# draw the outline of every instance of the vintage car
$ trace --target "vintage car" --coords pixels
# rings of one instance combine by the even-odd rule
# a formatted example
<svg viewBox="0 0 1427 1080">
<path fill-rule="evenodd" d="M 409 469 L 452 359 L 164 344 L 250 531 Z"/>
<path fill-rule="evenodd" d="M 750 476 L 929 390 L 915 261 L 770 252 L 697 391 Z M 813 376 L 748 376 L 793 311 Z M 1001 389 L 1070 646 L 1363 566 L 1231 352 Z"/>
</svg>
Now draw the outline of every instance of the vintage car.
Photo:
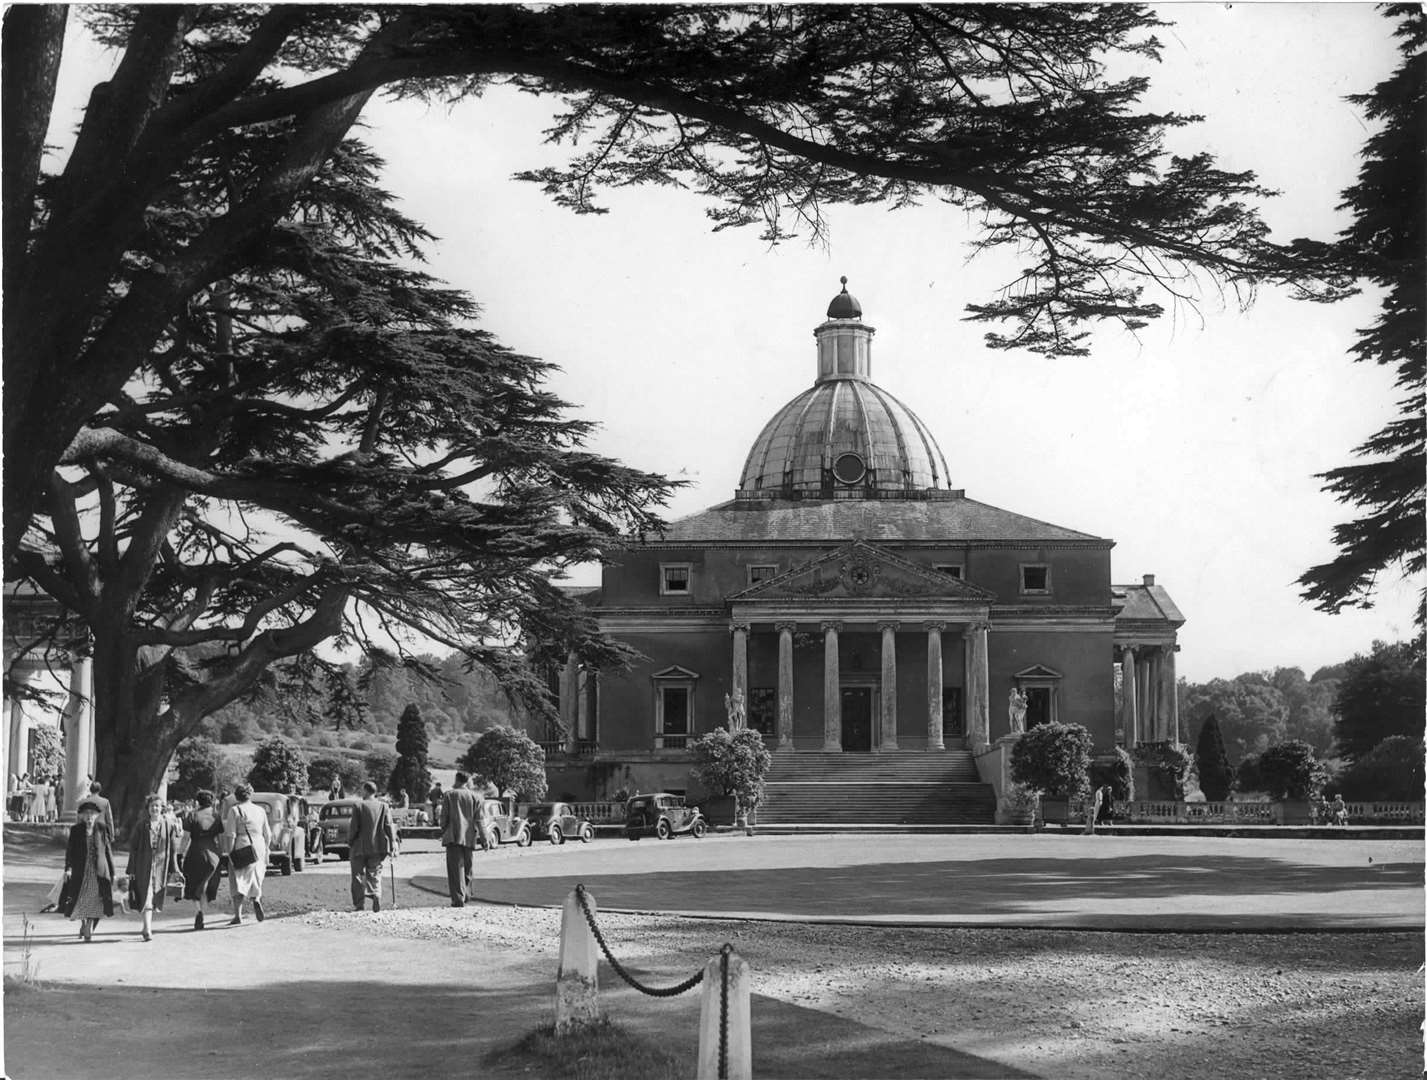
<svg viewBox="0 0 1427 1080">
<path fill-rule="evenodd" d="M 628 839 L 637 840 L 642 836 L 652 835 L 664 840 L 683 833 L 689 833 L 700 839 L 707 830 L 706 822 L 699 808 L 686 806 L 684 796 L 667 793 L 634 795 L 626 803 L 625 831 Z"/>
<path fill-rule="evenodd" d="M 526 819 L 518 813 L 512 803 L 508 804 L 497 799 L 486 799 L 484 820 L 491 847 L 496 849 L 500 844 L 513 842 L 522 847 L 528 847 L 532 841 L 532 834 Z"/>
<path fill-rule="evenodd" d="M 360 800 L 344 798 L 331 800 L 321 806 L 318 813 L 321 835 L 322 852 L 335 854 L 340 859 L 348 858 L 350 850 L 348 832 L 355 809 Z"/>
<path fill-rule="evenodd" d="M 269 849 L 269 867 L 277 866 L 284 876 L 304 869 L 307 856 L 308 840 L 306 824 L 309 812 L 307 800 L 301 796 L 270 792 L 254 792 L 251 797 L 252 803 L 263 808 L 268 820 L 271 837 Z"/>
<path fill-rule="evenodd" d="M 564 802 L 549 802 L 530 805 L 524 808 L 525 820 L 534 839 L 547 839 L 554 845 L 563 844 L 566 839 L 577 839 L 586 843 L 593 839 L 594 832 L 592 824 L 575 813 L 572 805 Z"/>
</svg>

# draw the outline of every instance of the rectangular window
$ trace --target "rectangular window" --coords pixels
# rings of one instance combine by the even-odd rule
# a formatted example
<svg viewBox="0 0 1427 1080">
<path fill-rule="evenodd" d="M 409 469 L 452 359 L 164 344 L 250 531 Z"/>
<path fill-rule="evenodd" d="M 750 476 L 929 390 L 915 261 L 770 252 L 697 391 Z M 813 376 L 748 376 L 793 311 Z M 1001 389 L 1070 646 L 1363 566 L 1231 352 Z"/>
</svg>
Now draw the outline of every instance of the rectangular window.
<svg viewBox="0 0 1427 1080">
<path fill-rule="evenodd" d="M 689 595 L 691 580 L 691 563 L 677 563 L 675 564 L 661 564 L 660 569 L 661 574 L 660 589 L 661 595 Z"/>
<path fill-rule="evenodd" d="M 690 707 L 690 690 L 685 687 L 664 687 L 662 691 L 662 733 L 666 735 L 687 735 L 689 731 Z"/>
<path fill-rule="evenodd" d="M 962 580 L 964 576 L 962 564 L 935 564 L 933 568 L 938 571 L 958 580 Z"/>
<path fill-rule="evenodd" d="M 749 586 L 776 576 L 779 568 L 775 565 L 761 564 L 759 565 L 749 565 L 748 570 L 748 582 Z"/>
<path fill-rule="evenodd" d="M 1050 569 L 1048 565 L 1040 564 L 1022 564 L 1020 568 L 1021 578 L 1021 594 L 1042 594 L 1050 592 Z"/>
<path fill-rule="evenodd" d="M 747 722 L 750 729 L 758 731 L 766 736 L 776 734 L 776 724 L 777 695 L 776 688 L 768 687 L 750 687 L 747 714 Z"/>
</svg>

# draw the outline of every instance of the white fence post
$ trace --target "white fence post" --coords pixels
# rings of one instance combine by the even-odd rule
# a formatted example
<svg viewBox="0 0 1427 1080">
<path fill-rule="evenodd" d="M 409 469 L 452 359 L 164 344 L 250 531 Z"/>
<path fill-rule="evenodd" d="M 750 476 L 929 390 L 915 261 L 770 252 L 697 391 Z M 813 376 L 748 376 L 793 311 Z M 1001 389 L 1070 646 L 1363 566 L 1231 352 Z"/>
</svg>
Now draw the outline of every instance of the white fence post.
<svg viewBox="0 0 1427 1080">
<path fill-rule="evenodd" d="M 599 1019 L 598 987 L 598 947 L 581 906 L 577 891 L 572 890 L 567 896 L 562 909 L 560 948 L 555 999 L 555 1031 L 557 1035 L 564 1035 Z M 592 918 L 596 911 L 594 896 L 585 891 L 584 897 Z"/>
<path fill-rule="evenodd" d="M 751 976 L 748 963 L 725 945 L 724 951 L 709 960 L 704 970 L 702 1003 L 700 1020 L 697 1080 L 752 1080 L 752 1065 L 750 988 Z M 724 1026 L 723 1006 L 724 996 L 724 956 L 727 960 L 726 1073 L 720 1073 L 720 1033 Z"/>
</svg>

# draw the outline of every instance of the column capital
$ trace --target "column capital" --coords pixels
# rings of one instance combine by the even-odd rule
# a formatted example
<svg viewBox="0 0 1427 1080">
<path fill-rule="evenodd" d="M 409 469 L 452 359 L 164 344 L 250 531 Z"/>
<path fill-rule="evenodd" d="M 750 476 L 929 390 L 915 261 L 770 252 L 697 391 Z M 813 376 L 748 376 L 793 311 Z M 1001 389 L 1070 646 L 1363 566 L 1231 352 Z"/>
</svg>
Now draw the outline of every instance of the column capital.
<svg viewBox="0 0 1427 1080">
<path fill-rule="evenodd" d="M 987 620 L 975 620 L 967 622 L 966 626 L 965 634 L 970 635 L 989 632 L 992 628 L 991 623 Z"/>
<path fill-rule="evenodd" d="M 928 621 L 924 623 L 924 628 L 930 633 L 939 633 L 945 631 L 947 623 L 944 621 Z"/>
<path fill-rule="evenodd" d="M 844 624 L 840 621 L 824 621 L 819 623 L 821 632 L 826 633 L 830 631 L 836 633 L 841 633 Z"/>
<path fill-rule="evenodd" d="M 729 625 L 729 629 L 731 633 L 741 632 L 746 633 L 750 632 L 750 623 L 743 621 L 732 621 Z"/>
<path fill-rule="evenodd" d="M 896 633 L 900 627 L 900 622 L 893 620 L 885 620 L 877 623 L 877 629 L 881 632 L 885 632 L 890 631 Z"/>
<path fill-rule="evenodd" d="M 796 621 L 780 621 L 774 624 L 776 630 L 780 633 L 786 632 L 791 633 L 795 633 L 798 625 Z"/>
</svg>

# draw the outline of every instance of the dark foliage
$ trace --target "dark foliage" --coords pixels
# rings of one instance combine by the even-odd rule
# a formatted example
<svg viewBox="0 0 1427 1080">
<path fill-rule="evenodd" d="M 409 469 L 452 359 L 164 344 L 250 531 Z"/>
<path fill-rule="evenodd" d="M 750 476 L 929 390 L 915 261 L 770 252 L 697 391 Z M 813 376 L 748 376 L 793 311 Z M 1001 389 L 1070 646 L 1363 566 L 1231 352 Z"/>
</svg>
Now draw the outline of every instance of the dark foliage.
<svg viewBox="0 0 1427 1080">
<path fill-rule="evenodd" d="M 1291 799 L 1299 800 L 1312 799 L 1320 794 L 1326 781 L 1326 769 L 1316 756 L 1311 746 L 1300 741 L 1292 740 L 1267 748 L 1257 761 L 1258 783 L 1274 800 Z"/>
<path fill-rule="evenodd" d="M 275 736 L 258 745 L 253 754 L 253 765 L 247 775 L 247 780 L 254 790 L 284 793 L 305 793 L 308 789 L 308 769 L 306 756 L 296 744 L 281 736 Z"/>
<path fill-rule="evenodd" d="M 1090 754 L 1093 748 L 1093 736 L 1081 725 L 1048 723 L 1038 725 L 1025 733 L 1016 743 L 1011 753 L 1011 774 L 1014 781 L 1024 787 L 1054 798 L 1080 798 L 1089 793 Z"/>
<path fill-rule="evenodd" d="M 1111 797 L 1117 801 L 1127 801 L 1135 798 L 1133 774 L 1133 762 L 1128 752 L 1117 745 L 1109 756 L 1097 756 L 1091 763 L 1089 773 L 1091 789 L 1109 785 L 1111 789 Z"/>
<path fill-rule="evenodd" d="M 1195 760 L 1200 788 L 1208 801 L 1220 802 L 1227 798 L 1234 782 L 1234 771 L 1230 765 L 1216 717 L 1211 713 L 1201 726 L 1195 749 Z"/>
<path fill-rule="evenodd" d="M 523 732 L 505 727 L 496 727 L 484 733 L 458 758 L 457 767 L 470 773 L 480 781 L 493 785 L 500 797 L 513 792 L 523 799 L 532 801 L 542 799 L 548 790 L 544 754 L 541 748 Z"/>
<path fill-rule="evenodd" d="M 412 703 L 403 712 L 398 725 L 396 744 L 397 758 L 386 788 L 393 797 L 405 792 L 411 803 L 425 802 L 432 780 L 428 765 L 429 740 L 420 708 Z"/>
<path fill-rule="evenodd" d="M 1339 753 L 1348 760 L 1359 760 L 1384 740 L 1395 735 L 1404 735 L 1420 743 L 1427 729 L 1427 659 L 1424 653 L 1423 637 L 1419 635 L 1414 641 L 1395 643 L 1374 642 L 1370 655 L 1358 655 L 1348 662 L 1334 702 L 1335 724 Z"/>
<path fill-rule="evenodd" d="M 1395 368 L 1402 397 L 1397 418 L 1354 450 L 1364 461 L 1320 474 L 1339 501 L 1364 511 L 1363 516 L 1335 527 L 1332 538 L 1340 553 L 1330 562 L 1310 568 L 1299 580 L 1305 597 L 1321 610 L 1335 612 L 1347 607 L 1371 608 L 1378 575 L 1393 568 L 1414 576 L 1423 573 L 1427 528 L 1423 479 L 1427 471 L 1427 417 L 1423 407 L 1427 384 L 1427 190 L 1427 66 L 1427 16 L 1418 4 L 1383 5 L 1387 16 L 1396 20 L 1404 60 L 1393 74 L 1368 93 L 1349 98 L 1378 126 L 1365 145 L 1357 183 L 1343 193 L 1342 207 L 1354 213 L 1354 223 L 1340 236 L 1339 255 L 1351 272 L 1385 291 L 1378 321 L 1359 332 L 1353 359 Z M 1424 608 L 1419 605 L 1417 619 L 1423 621 Z"/>
<path fill-rule="evenodd" d="M 1330 788 L 1329 793 L 1341 793 L 1345 799 L 1356 801 L 1407 801 L 1420 802 L 1424 800 L 1424 748 L 1421 740 L 1395 734 L 1385 739 L 1350 766 Z"/>
</svg>

